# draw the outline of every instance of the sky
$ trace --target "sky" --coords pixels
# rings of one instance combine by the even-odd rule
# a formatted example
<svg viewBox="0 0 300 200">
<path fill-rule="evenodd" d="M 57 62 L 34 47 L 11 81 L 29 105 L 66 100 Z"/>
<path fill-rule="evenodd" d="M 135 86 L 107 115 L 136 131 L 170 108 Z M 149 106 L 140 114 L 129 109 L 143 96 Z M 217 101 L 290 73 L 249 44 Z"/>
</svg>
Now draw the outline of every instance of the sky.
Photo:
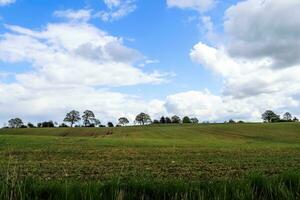
<svg viewBox="0 0 300 200">
<path fill-rule="evenodd" d="M 24 0 L 0 0 L 0 124 L 4 125 L 11 118 L 20 117 L 26 122 L 54 121 L 62 122 L 67 112 L 74 109 L 82 112 L 88 109 L 93 111 L 103 124 L 109 121 L 116 122 L 119 117 L 126 117 L 132 121 L 139 112 L 147 112 L 153 119 L 173 115 L 196 117 L 201 121 L 222 122 L 229 119 L 249 121 L 261 121 L 261 115 L 265 110 L 270 109 L 281 115 L 288 111 L 300 118 L 300 0 L 228 0 L 224 1 L 214 0 L 80 0 L 73 1 L 65 0 L 56 1 Z"/>
</svg>

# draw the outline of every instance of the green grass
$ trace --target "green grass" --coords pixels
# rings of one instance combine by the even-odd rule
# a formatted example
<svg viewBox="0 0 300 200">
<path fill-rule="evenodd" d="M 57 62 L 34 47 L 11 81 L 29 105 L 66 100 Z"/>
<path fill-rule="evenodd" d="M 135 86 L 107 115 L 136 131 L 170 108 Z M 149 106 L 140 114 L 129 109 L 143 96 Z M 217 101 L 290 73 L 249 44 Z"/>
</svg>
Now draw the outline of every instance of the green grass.
<svg viewBox="0 0 300 200">
<path fill-rule="evenodd" d="M 251 185 L 247 177 L 255 171 L 267 180 L 265 184 L 278 189 L 282 186 L 281 196 L 288 191 L 278 180 L 281 175 L 288 172 L 300 174 L 300 123 L 280 123 L 276 124 L 220 124 L 198 125 L 161 125 L 138 127 L 123 127 L 110 129 L 106 128 L 73 128 L 37 129 L 0 129 L 0 177 L 17 177 L 17 180 L 26 180 L 30 178 L 36 183 L 41 182 L 50 187 L 52 183 L 77 183 L 77 187 L 85 188 L 81 184 L 95 183 L 95 189 L 116 179 L 118 183 L 128 184 L 135 181 L 146 184 L 164 188 L 164 183 L 191 184 L 195 185 L 200 184 L 209 185 L 213 188 L 201 189 L 207 193 L 214 188 L 224 189 L 217 184 L 225 185 L 231 188 L 235 185 L 242 185 L 241 192 L 246 195 L 252 195 L 253 191 L 247 193 Z M 113 135 L 105 134 L 112 129 Z M 137 191 L 134 186 L 132 190 Z M 189 191 L 185 189 L 184 194 Z M 295 176 L 298 181 L 299 176 Z M 191 186 L 187 188 L 195 188 Z"/>
</svg>

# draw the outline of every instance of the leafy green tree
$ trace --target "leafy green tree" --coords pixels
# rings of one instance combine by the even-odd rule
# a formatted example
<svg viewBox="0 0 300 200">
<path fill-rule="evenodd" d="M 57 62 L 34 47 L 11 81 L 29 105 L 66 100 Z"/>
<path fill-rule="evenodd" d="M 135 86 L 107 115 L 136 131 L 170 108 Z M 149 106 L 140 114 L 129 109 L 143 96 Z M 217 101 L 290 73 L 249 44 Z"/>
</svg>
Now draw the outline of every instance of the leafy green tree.
<svg viewBox="0 0 300 200">
<path fill-rule="evenodd" d="M 114 124 L 112 122 L 108 122 L 107 126 L 110 127 L 114 127 Z"/>
<path fill-rule="evenodd" d="M 84 111 L 82 118 L 83 119 L 83 123 L 85 127 L 90 126 L 92 122 L 95 118 L 95 116 L 93 112 L 89 110 L 85 110 L 87 111 Z"/>
<path fill-rule="evenodd" d="M 124 126 L 127 124 L 129 124 L 129 120 L 125 117 L 121 117 L 121 119 L 120 117 L 118 121 L 120 122 L 118 123 Z"/>
<path fill-rule="evenodd" d="M 151 119 L 149 115 L 145 113 L 141 112 L 143 113 L 138 114 L 136 117 L 135 121 L 140 124 L 143 125 L 151 123 Z"/>
<path fill-rule="evenodd" d="M 28 128 L 35 128 L 34 124 L 33 124 L 30 122 L 27 124 Z"/>
<path fill-rule="evenodd" d="M 76 122 L 77 122 L 81 120 L 80 115 L 80 113 L 78 111 L 74 110 L 70 111 L 70 112 L 66 114 L 66 116 L 64 120 L 64 122 L 69 122 L 72 128 L 73 126 Z"/>
<path fill-rule="evenodd" d="M 186 115 L 183 119 L 183 123 L 191 123 L 191 121 L 189 117 L 187 116 Z"/>
<path fill-rule="evenodd" d="M 166 122 L 166 120 L 164 116 L 163 115 L 160 119 L 160 123 L 163 124 L 167 123 Z"/>
<path fill-rule="evenodd" d="M 155 119 L 154 121 L 153 119 L 153 124 L 160 124 L 160 121 L 159 121 Z"/>
<path fill-rule="evenodd" d="M 99 127 L 101 125 L 101 121 L 98 119 L 94 118 L 93 121 L 94 126 Z"/>
<path fill-rule="evenodd" d="M 288 112 L 287 112 L 283 115 L 283 119 L 286 121 L 292 121 L 292 115 Z"/>
<path fill-rule="evenodd" d="M 181 121 L 180 117 L 179 117 L 176 115 L 175 115 L 171 117 L 171 122 L 174 123 L 181 123 Z"/>
<path fill-rule="evenodd" d="M 271 122 L 275 122 L 280 120 L 280 116 L 276 114 L 272 111 L 270 110 L 265 111 L 262 115 L 262 119 L 266 122 L 270 122 L 269 123 Z"/>
<path fill-rule="evenodd" d="M 10 128 L 19 128 L 23 125 L 23 121 L 19 118 L 13 118 L 15 119 L 10 119 L 8 122 Z"/>
<path fill-rule="evenodd" d="M 199 122 L 199 120 L 195 117 L 190 119 L 191 121 L 191 123 L 198 124 Z"/>
<path fill-rule="evenodd" d="M 237 123 L 232 119 L 231 119 L 227 122 L 233 124 L 233 123 Z"/>
<path fill-rule="evenodd" d="M 168 117 L 164 118 L 166 119 L 166 123 L 168 124 L 172 123 L 172 120 Z"/>
</svg>

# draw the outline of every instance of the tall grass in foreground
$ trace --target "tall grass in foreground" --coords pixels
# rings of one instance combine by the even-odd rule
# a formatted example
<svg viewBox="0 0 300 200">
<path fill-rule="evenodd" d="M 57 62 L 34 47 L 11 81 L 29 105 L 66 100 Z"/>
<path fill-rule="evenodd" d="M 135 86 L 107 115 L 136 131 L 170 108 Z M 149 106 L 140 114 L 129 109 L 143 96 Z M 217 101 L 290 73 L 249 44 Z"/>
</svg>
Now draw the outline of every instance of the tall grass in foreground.
<svg viewBox="0 0 300 200">
<path fill-rule="evenodd" d="M 47 182 L 39 181 L 28 178 L 21 179 L 17 177 L 2 178 L 0 182 L 0 199 L 10 200 L 19 199 L 25 200 L 44 199 L 58 200 L 65 199 L 81 199 L 91 200 L 94 199 L 110 199 L 123 200 L 142 199 L 144 200 L 153 199 L 157 200 L 162 199 L 180 200 L 195 199 L 222 199 L 226 200 L 243 199 L 268 199 L 272 200 L 282 199 L 295 200 L 300 199 L 300 174 L 294 173 L 287 173 L 277 177 L 268 178 L 262 175 L 257 174 L 253 174 L 248 177 L 241 180 L 230 180 L 194 183 L 188 184 L 176 182 L 164 182 L 139 180 L 114 181 L 103 183 L 92 182 L 88 183 L 74 182 L 61 182 L 51 181 Z"/>
</svg>

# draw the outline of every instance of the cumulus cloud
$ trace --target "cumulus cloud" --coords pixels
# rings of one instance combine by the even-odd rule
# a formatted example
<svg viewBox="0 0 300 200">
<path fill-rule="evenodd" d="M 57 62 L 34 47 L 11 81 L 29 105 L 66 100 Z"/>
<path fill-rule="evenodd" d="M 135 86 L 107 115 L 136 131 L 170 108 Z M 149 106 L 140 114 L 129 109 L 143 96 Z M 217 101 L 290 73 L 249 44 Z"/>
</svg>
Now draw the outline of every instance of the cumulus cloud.
<svg viewBox="0 0 300 200">
<path fill-rule="evenodd" d="M 300 64 L 300 42 L 299 38 L 300 32 L 300 1 L 296 0 L 283 1 L 281 0 L 246 0 L 238 3 L 229 8 L 226 12 L 225 17 L 226 20 L 224 24 L 226 36 L 228 37 L 228 49 L 231 56 L 251 59 L 258 59 L 269 58 L 274 68 L 284 68 L 294 66 Z"/>
<path fill-rule="evenodd" d="M 145 101 L 136 97 L 116 92 L 112 92 L 105 90 L 82 86 L 58 88 L 54 87 L 45 89 L 46 88 L 33 90 L 20 84 L 0 84 L 0 95 L 4 97 L 0 99 L 0 106 L 1 110 L 0 121 L 4 122 L 9 118 L 18 116 L 27 121 L 37 122 L 40 120 L 49 120 L 51 119 L 60 122 L 62 121 L 66 112 L 75 109 L 82 112 L 87 109 L 93 110 L 98 118 L 104 123 L 111 121 L 116 122 L 118 117 L 125 116 L 133 122 L 136 115 L 140 112 L 146 112 L 153 116 L 160 116 L 162 108 L 162 104 L 159 100 Z"/>
<path fill-rule="evenodd" d="M 226 11 L 224 25 L 225 28 L 224 43 L 215 47 L 204 43 L 200 42 L 193 47 L 190 53 L 191 59 L 216 75 L 223 80 L 222 94 L 217 96 L 213 96 L 209 93 L 194 93 L 192 98 L 191 93 L 186 93 L 174 96 L 179 98 L 178 102 L 186 102 L 181 99 L 199 99 L 210 99 L 209 101 L 214 102 L 214 98 L 219 98 L 219 102 L 215 103 L 215 107 L 209 110 L 211 113 L 207 116 L 214 116 L 213 113 L 217 113 L 218 117 L 227 116 L 246 117 L 248 115 L 250 119 L 254 119 L 259 120 L 260 113 L 267 109 L 273 109 L 283 113 L 286 109 L 299 115 L 300 101 L 300 66 L 299 58 L 300 52 L 299 46 L 300 37 L 299 30 L 300 24 L 299 17 L 295 17 L 299 14 L 299 1 L 261 0 L 248 0 L 240 2 L 232 6 Z M 212 30 L 210 20 L 202 18 L 203 23 L 206 23 L 207 31 Z M 184 108 L 180 108 L 181 103 L 174 103 L 172 111 L 177 109 L 184 113 Z M 221 111 L 214 112 L 215 108 Z M 193 107 L 197 109 L 197 104 Z M 189 110 L 193 108 L 185 108 Z"/>
<path fill-rule="evenodd" d="M 95 16 L 100 17 L 104 22 L 114 21 L 126 16 L 136 10 L 137 7 L 135 3 L 135 0 L 104 0 L 104 2 L 106 5 L 108 9 L 107 10 L 98 12 Z"/>
<path fill-rule="evenodd" d="M 144 101 L 138 98 L 118 92 L 111 92 L 109 88 L 145 84 L 158 84 L 166 81 L 164 73 L 156 71 L 146 73 L 136 65 L 146 58 L 138 51 L 128 47 L 123 44 L 122 38 L 112 36 L 91 24 L 81 21 L 61 23 L 52 23 L 39 30 L 35 30 L 13 25 L 6 25 L 7 32 L 0 36 L 0 60 L 7 64 L 19 63 L 23 65 L 29 65 L 30 70 L 9 76 L 14 76 L 14 82 L 5 82 L 7 75 L 5 71 L 0 74 L 0 96 L 4 96 L 0 101 L 0 121 L 5 121 L 10 117 L 18 116 L 32 121 L 53 119 L 60 121 L 68 110 L 75 109 L 81 110 L 88 109 L 93 109 L 101 119 L 114 120 L 121 116 L 127 116 L 132 119 L 139 112 L 147 112 L 153 115 L 160 112 L 163 104 L 157 100 Z"/>
<path fill-rule="evenodd" d="M 14 3 L 15 3 L 16 0 L 0 0 L 0 6 L 3 6 L 8 5 Z"/>
<path fill-rule="evenodd" d="M 202 12 L 206 11 L 213 7 L 214 3 L 215 5 L 215 0 L 167 0 L 167 3 L 168 7 L 176 7 L 182 9 L 192 9 L 197 11 Z"/>
<path fill-rule="evenodd" d="M 296 95 L 300 94 L 297 89 L 300 87 L 300 79 L 296 74 L 300 74 L 300 66 L 297 66 L 279 70 L 280 69 L 275 70 L 270 67 L 271 63 L 267 58 L 259 60 L 251 60 L 232 58 L 223 47 L 217 48 L 211 47 L 200 42 L 199 44 L 195 45 L 190 54 L 191 58 L 203 66 L 221 76 L 224 80 L 223 94 L 227 96 L 232 96 L 236 98 L 240 98 L 264 94 L 270 94 L 279 93 L 291 95 Z"/>
<path fill-rule="evenodd" d="M 237 120 L 261 121 L 261 113 L 268 109 L 274 109 L 281 114 L 288 110 L 294 109 L 299 107 L 299 104 L 300 103 L 289 97 L 281 96 L 281 94 L 270 95 L 268 94 L 264 94 L 257 96 L 253 96 L 246 98 L 242 100 L 233 98 L 228 96 L 221 96 L 212 94 L 208 91 L 189 91 L 181 93 L 175 94 L 167 97 L 165 105 L 168 113 L 173 113 L 182 116 L 194 116 L 198 117 L 202 121 L 214 121 L 221 122 L 227 120 L 231 118 Z M 295 110 L 293 114 L 300 115 L 299 111 Z"/>
<path fill-rule="evenodd" d="M 10 31 L 2 36 L 0 43 L 0 60 L 11 63 L 22 62 L 30 62 L 34 68 L 34 71 L 27 73 L 17 75 L 17 80 L 25 83 L 38 81 L 39 85 L 47 83 L 59 85 L 69 84 L 78 85 L 83 84 L 93 86 L 119 86 L 132 85 L 144 83 L 159 83 L 163 81 L 162 74 L 155 72 L 146 74 L 134 66 L 134 62 L 143 58 L 139 52 L 123 45 L 121 39 L 110 35 L 92 25 L 85 23 L 63 23 L 59 24 L 49 24 L 45 30 L 35 31 L 16 26 L 6 26 Z"/>
</svg>

